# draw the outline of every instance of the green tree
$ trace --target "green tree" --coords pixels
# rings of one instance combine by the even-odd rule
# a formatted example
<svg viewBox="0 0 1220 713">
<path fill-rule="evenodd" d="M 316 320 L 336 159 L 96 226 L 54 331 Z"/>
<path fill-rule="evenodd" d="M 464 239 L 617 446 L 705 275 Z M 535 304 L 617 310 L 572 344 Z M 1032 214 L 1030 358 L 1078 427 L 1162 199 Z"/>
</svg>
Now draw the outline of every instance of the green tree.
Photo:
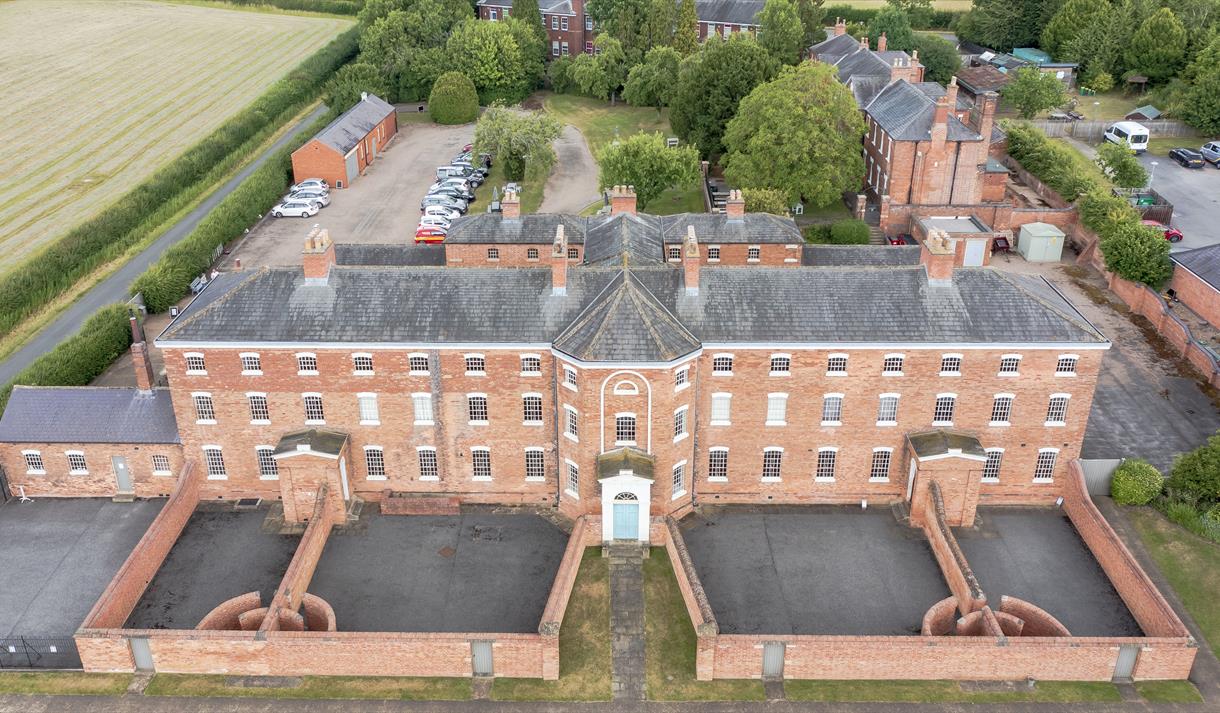
<svg viewBox="0 0 1220 713">
<path fill-rule="evenodd" d="M 361 100 L 361 93 L 366 92 L 383 97 L 388 94 L 384 76 L 377 68 L 370 64 L 356 62 L 340 68 L 325 86 L 326 103 L 333 109 L 345 111 Z"/>
<path fill-rule="evenodd" d="M 1121 188 L 1140 188 L 1146 185 L 1149 177 L 1147 172 L 1135 156 L 1135 152 L 1126 146 L 1105 141 L 1097 150 L 1097 155 L 1096 163 L 1115 185 Z"/>
<path fill-rule="evenodd" d="M 543 20 L 537 0 L 512 0 L 512 10 L 511 17 L 521 22 L 526 27 L 530 28 L 537 38 L 536 44 L 539 49 L 539 61 L 544 62 L 549 58 L 548 36 L 543 25 Z"/>
<path fill-rule="evenodd" d="M 1213 39 L 1199 51 L 1192 61 L 1186 66 L 1180 74 L 1180 78 L 1189 83 L 1195 82 L 1197 78 L 1220 65 L 1220 38 L 1213 35 Z"/>
<path fill-rule="evenodd" d="M 823 7 L 822 0 L 795 0 L 802 27 L 803 33 L 801 44 L 802 52 L 825 39 L 824 24 L 826 12 Z"/>
<path fill-rule="evenodd" d="M 526 95 L 528 87 L 523 58 L 512 28 L 506 22 L 486 22 L 470 19 L 455 27 L 449 37 L 446 47 L 450 68 L 467 76 L 474 84 L 478 92 L 481 104 L 490 104 L 495 101 L 514 102 Z"/>
<path fill-rule="evenodd" d="M 426 99 L 437 78 L 448 69 L 448 57 L 444 47 L 415 47 L 405 52 L 402 66 L 399 74 L 398 97 L 401 102 L 421 101 Z"/>
<path fill-rule="evenodd" d="M 597 158 L 599 169 L 599 187 L 605 189 L 615 185 L 631 185 L 635 187 L 639 209 L 643 209 L 667 188 L 692 186 L 699 178 L 699 156 L 693 146 L 667 148 L 664 137 L 659 133 L 637 133 L 623 140 L 618 140 L 600 149 Z"/>
<path fill-rule="evenodd" d="M 524 177 L 526 161 L 543 170 L 548 170 L 556 158 L 551 144 L 561 133 L 561 126 L 546 114 L 539 112 L 528 113 L 516 111 L 500 105 L 494 105 L 487 108 L 480 117 L 475 128 L 474 151 L 481 153 L 486 152 L 494 155 L 497 161 L 504 163 L 506 176 L 510 180 L 520 180 Z"/>
<path fill-rule="evenodd" d="M 1066 0 L 1062 7 L 1057 11 L 1041 33 L 1041 48 L 1056 59 L 1062 58 L 1067 47 L 1087 29 L 1106 22 L 1112 10 L 1110 2 L 1106 0 Z"/>
<path fill-rule="evenodd" d="M 860 144 L 866 126 L 850 90 L 837 80 L 836 67 L 811 61 L 792 68 L 785 68 L 776 79 L 757 87 L 742 101 L 738 113 L 728 124 L 724 139 L 727 152 L 723 161 L 725 177 L 731 184 L 747 188 L 774 188 L 784 192 L 790 204 L 804 199 L 816 206 L 829 205 L 845 191 L 859 189 L 864 172 Z"/>
<path fill-rule="evenodd" d="M 661 46 L 671 46 L 673 42 L 678 12 L 677 6 L 673 0 L 649 0 L 648 12 L 646 16 L 642 32 L 644 44 L 641 56 L 654 48 Z"/>
<path fill-rule="evenodd" d="M 635 66 L 630 69 L 623 93 L 623 99 L 633 106 L 651 106 L 659 109 L 669 105 L 674 89 L 674 79 L 677 75 L 682 56 L 673 47 L 659 46 L 649 50 L 644 62 Z"/>
<path fill-rule="evenodd" d="M 752 213 L 768 213 L 785 216 L 789 214 L 789 206 L 785 192 L 777 189 L 763 188 L 744 188 L 742 192 L 745 203 L 745 211 Z"/>
<path fill-rule="evenodd" d="M 1160 493 L 1164 486 L 1164 478 L 1158 470 L 1145 460 L 1136 458 L 1125 459 L 1116 469 L 1113 475 L 1111 486 L 1111 496 L 1119 505 L 1145 505 Z"/>
<path fill-rule="evenodd" d="M 1109 233 L 1116 225 L 1126 222 L 1137 222 L 1140 217 L 1127 199 L 1115 195 L 1110 191 L 1099 187 L 1081 196 L 1076 202 L 1081 221 L 1085 226 L 1099 235 Z"/>
<path fill-rule="evenodd" d="M 1171 491 L 1188 496 L 1205 509 L 1212 503 L 1220 501 L 1220 434 L 1211 436 L 1207 443 L 1191 452 L 1177 457 L 1171 469 L 1167 485 Z"/>
<path fill-rule="evenodd" d="M 474 86 L 470 79 L 458 72 L 447 72 L 437 79 L 428 99 L 428 107 L 433 121 L 439 124 L 462 124 L 474 121 L 478 114 L 478 97 Z"/>
<path fill-rule="evenodd" d="M 673 46 L 681 55 L 686 56 L 690 55 L 698 49 L 698 18 L 694 0 L 681 0 L 676 21 L 676 28 L 673 40 Z"/>
<path fill-rule="evenodd" d="M 1172 266 L 1169 260 L 1169 244 L 1160 231 L 1135 221 L 1126 221 L 1115 225 L 1106 233 L 1101 235 L 1100 246 L 1107 269 L 1128 280 L 1148 285 L 1157 290 L 1172 275 Z"/>
<path fill-rule="evenodd" d="M 361 32 L 359 40 L 360 53 L 358 61 L 374 66 L 382 74 L 387 84 L 393 83 L 397 87 L 397 72 L 405 62 L 405 54 L 414 47 L 408 38 L 407 23 L 407 13 L 402 10 L 395 10 L 376 20 Z"/>
<path fill-rule="evenodd" d="M 547 80 L 551 89 L 557 93 L 563 94 L 572 92 L 578 89 L 572 78 L 572 66 L 574 62 L 573 58 L 564 56 L 553 60 L 547 67 Z"/>
<path fill-rule="evenodd" d="M 540 87 L 546 74 L 546 65 L 545 61 L 549 42 L 546 35 L 525 21 L 512 17 L 501 21 L 507 25 L 519 49 L 522 60 L 522 77 L 527 92 Z"/>
<path fill-rule="evenodd" d="M 721 140 L 727 123 L 737 112 L 738 103 L 757 86 L 775 76 L 778 64 L 755 39 L 743 33 L 736 33 L 728 40 L 709 38 L 697 53 L 686 58 L 680 66 L 675 91 L 670 104 L 671 124 L 676 134 L 687 142 L 695 144 L 704 158 L 723 151 Z"/>
<path fill-rule="evenodd" d="M 595 39 L 596 57 L 604 73 L 612 102 L 617 93 L 626 82 L 630 68 L 634 62 L 630 61 L 623 44 L 617 39 L 611 36 L 600 35 Z"/>
<path fill-rule="evenodd" d="M 1021 117 L 1025 119 L 1031 119 L 1038 113 L 1063 104 L 1067 101 L 1067 95 L 1062 83 L 1053 75 L 1046 73 L 1035 67 L 1022 67 L 1016 71 L 1015 76 L 1001 91 L 1004 100 L 1018 110 Z"/>
<path fill-rule="evenodd" d="M 595 55 L 587 54 L 580 54 L 573 61 L 569 73 L 572 84 L 581 94 L 607 100 L 609 96 L 609 88 L 604 69 Z"/>
<path fill-rule="evenodd" d="M 1210 70 L 1198 75 L 1187 92 L 1182 112 L 1182 118 L 1191 126 L 1208 135 L 1220 134 L 1220 66 L 1213 66 Z"/>
<path fill-rule="evenodd" d="M 915 48 L 915 36 L 911 28 L 911 24 L 906 12 L 891 5 L 887 5 L 879 11 L 868 24 L 870 43 L 870 47 L 877 48 L 880 36 L 884 33 L 886 37 L 886 49 L 892 51 L 896 50 L 909 52 Z"/>
<path fill-rule="evenodd" d="M 1169 8 L 1161 8 L 1147 18 L 1126 44 L 1125 57 L 1129 71 L 1146 76 L 1150 81 L 1157 82 L 1165 81 L 1174 75 L 1182 65 L 1187 42 L 1186 30 Z"/>
<path fill-rule="evenodd" d="M 1015 47 L 1031 46 L 1037 43 L 1043 29 L 1060 6 L 1062 0 L 975 0 L 972 10 L 958 22 L 957 33 L 959 37 L 1002 51 L 1009 51 Z"/>
<path fill-rule="evenodd" d="M 931 0 L 887 0 L 887 5 L 905 13 L 909 19 L 911 25 L 926 28 L 930 25 L 933 9 Z"/>
<path fill-rule="evenodd" d="M 594 19 L 599 35 L 606 34 L 618 40 L 621 44 L 623 51 L 632 59 L 631 64 L 637 63 L 649 48 L 649 14 L 652 0 L 590 0 L 586 6 L 586 12 Z"/>
<path fill-rule="evenodd" d="M 799 61 L 803 50 L 802 43 L 804 36 L 804 29 L 801 24 L 796 3 L 792 0 L 766 0 L 764 7 L 758 14 L 759 32 L 759 40 L 764 48 L 780 63 L 791 65 Z"/>
<path fill-rule="evenodd" d="M 956 47 L 951 43 L 936 35 L 922 33 L 915 36 L 915 45 L 914 49 L 918 51 L 920 63 L 925 67 L 925 80 L 946 84 L 951 80 L 955 73 L 961 69 L 961 60 Z"/>
</svg>

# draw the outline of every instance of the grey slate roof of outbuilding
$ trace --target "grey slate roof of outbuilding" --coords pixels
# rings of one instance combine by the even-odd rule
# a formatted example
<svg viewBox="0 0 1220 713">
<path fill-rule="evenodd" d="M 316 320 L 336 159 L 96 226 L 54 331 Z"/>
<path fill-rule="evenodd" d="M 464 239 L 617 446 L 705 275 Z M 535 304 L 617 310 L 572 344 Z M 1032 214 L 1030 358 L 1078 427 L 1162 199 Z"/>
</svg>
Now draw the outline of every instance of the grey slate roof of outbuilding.
<svg viewBox="0 0 1220 713">
<path fill-rule="evenodd" d="M 586 228 L 584 262 L 591 265 L 602 264 L 627 264 L 638 265 L 663 262 L 664 258 L 664 248 L 661 238 L 660 222 L 657 217 L 644 214 L 633 215 L 625 213 L 613 216 L 600 216 L 589 218 Z"/>
<path fill-rule="evenodd" d="M 1220 244 L 1203 247 L 1169 254 L 1171 260 L 1185 268 L 1216 289 L 1220 290 Z"/>
<path fill-rule="evenodd" d="M 386 117 L 395 112 L 394 107 L 373 94 L 368 95 L 321 130 L 314 138 L 324 144 L 332 148 L 341 154 L 345 154 L 353 148 Z"/>
<path fill-rule="evenodd" d="M 527 214 L 518 219 L 505 220 L 495 212 L 461 217 L 454 222 L 445 242 L 453 244 L 530 244 L 549 245 L 554 241 L 556 227 L 562 223 L 568 243 L 586 245 L 586 262 L 597 262 L 618 256 L 625 245 L 630 245 L 641 259 L 650 254 L 658 263 L 663 259 L 661 243 L 682 243 L 689 226 L 694 226 L 699 243 L 707 244 L 804 242 L 799 229 L 791 218 L 762 213 L 748 213 L 740 220 L 730 219 L 726 214 L 694 213 L 654 216 L 648 214 L 582 217 L 564 214 Z"/>
<path fill-rule="evenodd" d="M 860 41 L 848 34 L 844 34 L 831 37 L 808 48 L 813 55 L 823 58 L 819 61 L 829 62 L 825 56 L 829 55 L 840 57 L 850 54 L 860 48 Z"/>
<path fill-rule="evenodd" d="M 698 350 L 701 342 L 676 318 L 635 278 L 630 270 L 624 270 L 608 282 L 605 288 L 554 342 L 554 347 L 564 353 L 583 361 L 636 362 L 667 362 Z"/>
<path fill-rule="evenodd" d="M 336 260 L 338 265 L 387 266 L 443 266 L 445 258 L 444 246 L 439 245 L 394 244 L 336 244 Z"/>
<path fill-rule="evenodd" d="M 757 15 L 763 8 L 764 0 L 696 0 L 696 13 L 700 22 L 739 25 L 758 25 Z"/>
<path fill-rule="evenodd" d="M 150 393 L 127 388 L 80 387 L 45 387 L 15 386 L 0 421 L 0 442 L 19 443 L 137 443 L 172 444 L 181 442 L 169 390 L 157 388 Z"/>
<path fill-rule="evenodd" d="M 295 453 L 314 453 L 329 456 L 339 456 L 349 436 L 343 432 L 326 429 L 309 428 L 287 433 L 282 436 L 276 446 L 272 455 L 281 457 Z"/>
<path fill-rule="evenodd" d="M 804 245 L 802 249 L 802 264 L 807 266 L 830 267 L 895 267 L 920 265 L 921 248 L 916 245 L 883 246 L 867 245 Z"/>
<path fill-rule="evenodd" d="M 935 83 L 922 83 L 934 85 L 926 89 L 899 79 L 886 87 L 866 106 L 867 113 L 895 140 L 921 141 L 930 139 L 936 107 L 935 100 L 929 94 L 934 92 Z M 950 113 L 947 118 L 947 140 L 952 141 L 981 141 L 982 137 Z M 944 95 L 944 89 L 940 88 L 940 95 Z"/>
<path fill-rule="evenodd" d="M 985 456 L 986 452 L 982 447 L 977 437 L 961 432 L 939 429 L 930 431 L 909 434 L 907 438 L 918 457 L 923 458 L 953 454 L 958 454 L 979 457 Z"/>
</svg>

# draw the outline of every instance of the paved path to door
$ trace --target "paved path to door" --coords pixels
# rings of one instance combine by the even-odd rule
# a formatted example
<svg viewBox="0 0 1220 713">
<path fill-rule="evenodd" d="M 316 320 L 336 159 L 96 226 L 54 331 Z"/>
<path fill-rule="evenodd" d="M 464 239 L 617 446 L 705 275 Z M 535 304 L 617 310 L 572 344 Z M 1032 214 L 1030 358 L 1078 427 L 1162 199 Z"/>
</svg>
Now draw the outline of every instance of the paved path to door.
<svg viewBox="0 0 1220 713">
<path fill-rule="evenodd" d="M 130 285 L 170 247 L 190 234 L 207 215 L 248 177 L 285 146 L 299 137 L 301 133 L 327 111 L 325 105 L 320 105 L 295 125 L 261 154 L 211 194 L 153 243 L 109 276 L 84 293 L 55 319 L 38 333 L 22 348 L 0 363 L 0 385 L 7 384 L 35 360 L 78 331 L 84 322 L 100 308 L 111 303 L 126 301 L 130 296 Z"/>
<path fill-rule="evenodd" d="M 545 187 L 543 200 L 539 209 L 539 213 L 578 213 L 601 197 L 597 187 L 598 175 L 598 166 L 582 133 L 572 125 L 565 125 L 560 136 L 554 143 L 556 161 Z"/>
<path fill-rule="evenodd" d="M 609 567 L 611 607 L 612 665 L 612 695 L 614 701 L 643 701 L 645 692 L 644 677 L 645 644 L 642 549 L 639 545 L 612 545 L 609 552 L 610 560 Z"/>
</svg>

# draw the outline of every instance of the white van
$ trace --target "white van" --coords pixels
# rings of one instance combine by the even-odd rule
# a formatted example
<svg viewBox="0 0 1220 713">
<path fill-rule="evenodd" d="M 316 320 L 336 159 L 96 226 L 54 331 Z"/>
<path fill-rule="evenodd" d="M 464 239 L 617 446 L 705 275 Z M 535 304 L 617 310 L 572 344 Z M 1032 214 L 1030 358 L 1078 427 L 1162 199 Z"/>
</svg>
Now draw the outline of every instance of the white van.
<svg viewBox="0 0 1220 713">
<path fill-rule="evenodd" d="M 1147 149 L 1150 132 L 1147 128 L 1137 122 L 1129 121 L 1121 121 L 1109 126 L 1104 135 L 1105 140 L 1114 143 L 1127 145 L 1138 154 L 1144 153 Z"/>
</svg>

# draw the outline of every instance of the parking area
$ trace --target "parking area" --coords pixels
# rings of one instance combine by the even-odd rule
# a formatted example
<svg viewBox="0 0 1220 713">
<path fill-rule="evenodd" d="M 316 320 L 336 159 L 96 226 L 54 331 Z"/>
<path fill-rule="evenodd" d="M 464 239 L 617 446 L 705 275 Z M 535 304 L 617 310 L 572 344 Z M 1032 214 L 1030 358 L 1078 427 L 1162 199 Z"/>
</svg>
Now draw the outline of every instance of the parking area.
<svg viewBox="0 0 1220 713">
<path fill-rule="evenodd" d="M 326 600 L 333 608 L 339 631 L 392 632 L 483 632 L 536 633 L 569 536 L 546 520 L 531 514 L 465 513 L 459 516 L 370 516 L 367 527 L 351 533 L 333 533 L 327 543 L 312 580 L 310 592 Z"/>
<path fill-rule="evenodd" d="M 917 635 L 927 608 L 950 594 L 922 531 L 899 523 L 888 508 L 863 510 L 848 506 L 772 507 L 764 508 L 705 508 L 680 523 L 687 546 L 722 633 L 739 634 Z"/>
<path fill-rule="evenodd" d="M 262 527 L 267 514 L 266 509 L 234 511 L 232 502 L 199 505 L 125 624 L 125 628 L 144 629 L 192 629 L 216 606 L 233 597 L 253 591 L 260 591 L 265 606 L 276 591 L 297 547 L 300 537 L 264 533 Z"/>
<path fill-rule="evenodd" d="M 330 205 L 311 218 L 266 218 L 252 229 L 223 260 L 221 270 L 232 270 L 234 260 L 240 259 L 244 267 L 299 265 L 303 239 L 314 224 L 326 228 L 335 243 L 414 244 L 415 228 L 420 218 L 419 203 L 435 179 L 435 167 L 448 163 L 465 145 L 473 140 L 473 125 L 449 126 L 404 122 L 386 151 L 349 188 L 331 190 Z M 484 210 L 484 205 L 476 203 L 471 210 Z"/>
<path fill-rule="evenodd" d="M 1217 217 L 1220 213 L 1220 171 L 1208 164 L 1202 169 L 1187 169 L 1165 156 L 1143 154 L 1138 158 L 1151 175 L 1153 171 L 1152 162 L 1157 162 L 1150 186 L 1174 205 L 1172 225 L 1183 232 L 1183 240 L 1173 245 L 1173 251 L 1202 247 L 1220 242 L 1220 235 L 1215 228 Z M 1193 139 L 1183 139 L 1180 145 L 1197 150 L 1201 142 Z"/>
<path fill-rule="evenodd" d="M 30 503 L 20 503 L 14 500 L 0 506 L 0 638 L 16 636 L 72 636 L 163 506 L 163 500 L 140 500 L 129 503 L 117 503 L 101 498 L 64 499 L 42 498 Z"/>
<path fill-rule="evenodd" d="M 1141 630 L 1088 548 L 1063 512 L 1054 508 L 979 508 L 974 527 L 953 529 L 957 538 L 992 607 L 998 607 L 1001 595 L 1014 596 L 1037 605 L 1058 619 L 1075 636 L 1142 636 Z"/>
</svg>

